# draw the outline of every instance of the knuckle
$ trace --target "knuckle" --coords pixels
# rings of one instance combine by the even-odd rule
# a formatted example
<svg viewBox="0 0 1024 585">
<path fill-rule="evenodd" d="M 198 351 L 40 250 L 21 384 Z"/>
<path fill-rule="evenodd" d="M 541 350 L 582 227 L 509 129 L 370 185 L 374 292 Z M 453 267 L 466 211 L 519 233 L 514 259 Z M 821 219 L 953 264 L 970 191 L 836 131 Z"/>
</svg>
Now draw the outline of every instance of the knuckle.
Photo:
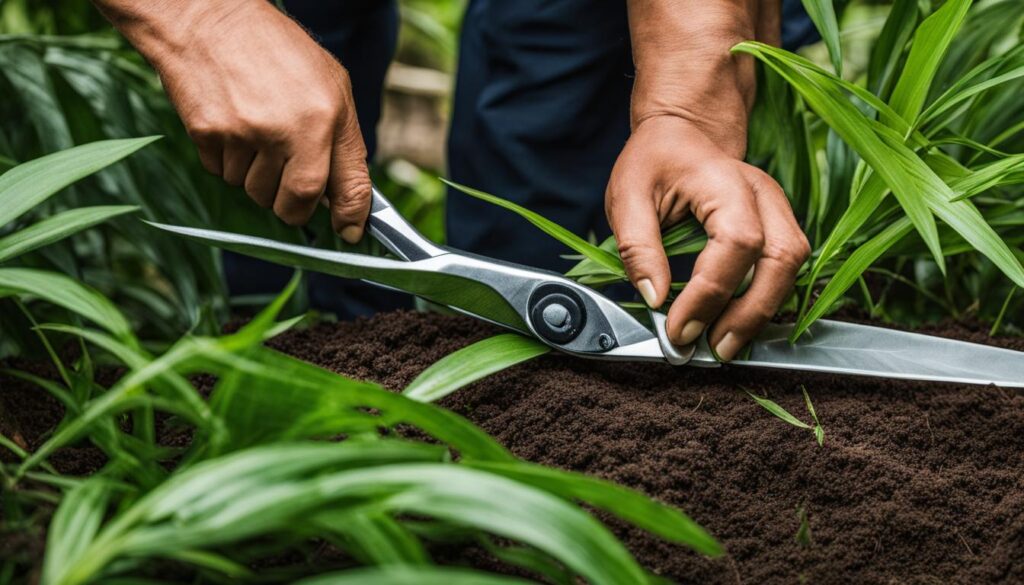
<svg viewBox="0 0 1024 585">
<path fill-rule="evenodd" d="M 729 230 L 717 235 L 716 238 L 725 246 L 741 254 L 745 257 L 756 257 L 760 255 L 765 245 L 765 239 L 761 228 L 748 228 L 746 229 L 735 229 Z"/>
<path fill-rule="evenodd" d="M 715 299 L 720 301 L 732 297 L 734 291 L 718 280 L 711 279 L 699 274 L 693 277 L 688 286 L 695 288 L 698 292 L 699 296 L 705 299 Z"/>
<path fill-rule="evenodd" d="M 294 198 L 306 201 L 308 200 L 317 199 L 323 195 L 326 183 L 326 177 L 322 177 L 315 175 L 304 175 L 291 178 L 287 187 L 288 194 Z"/>
<path fill-rule="evenodd" d="M 785 244 L 768 253 L 786 268 L 794 271 L 798 270 L 807 260 L 811 254 L 811 248 L 806 236 L 802 234 L 796 235 Z"/>
<path fill-rule="evenodd" d="M 625 238 L 617 243 L 617 246 L 620 257 L 627 266 L 634 265 L 642 261 L 648 260 L 657 252 L 651 245 L 644 241 L 637 240 L 630 238 Z"/>
</svg>

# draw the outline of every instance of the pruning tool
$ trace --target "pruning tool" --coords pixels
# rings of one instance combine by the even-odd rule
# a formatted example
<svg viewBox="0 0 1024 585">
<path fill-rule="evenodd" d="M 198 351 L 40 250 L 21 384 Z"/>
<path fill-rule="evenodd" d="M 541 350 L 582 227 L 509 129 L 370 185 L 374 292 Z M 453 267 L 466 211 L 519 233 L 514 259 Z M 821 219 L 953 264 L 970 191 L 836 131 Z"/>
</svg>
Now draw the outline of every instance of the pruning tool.
<svg viewBox="0 0 1024 585">
<path fill-rule="evenodd" d="M 659 362 L 708 368 L 721 366 L 704 337 L 685 350 L 673 345 L 666 336 L 664 315 L 651 310 L 637 318 L 606 296 L 556 273 L 485 257 L 433 244 L 406 221 L 375 187 L 367 225 L 370 233 L 398 259 L 313 248 L 228 232 L 159 224 L 155 227 L 218 247 L 265 260 L 342 277 L 356 279 L 421 297 L 460 312 L 535 338 L 561 352 L 586 358 Z M 818 320 L 794 343 L 789 342 L 792 324 L 771 324 L 729 365 L 918 380 L 1024 388 L 1024 352 L 845 322 Z"/>
</svg>

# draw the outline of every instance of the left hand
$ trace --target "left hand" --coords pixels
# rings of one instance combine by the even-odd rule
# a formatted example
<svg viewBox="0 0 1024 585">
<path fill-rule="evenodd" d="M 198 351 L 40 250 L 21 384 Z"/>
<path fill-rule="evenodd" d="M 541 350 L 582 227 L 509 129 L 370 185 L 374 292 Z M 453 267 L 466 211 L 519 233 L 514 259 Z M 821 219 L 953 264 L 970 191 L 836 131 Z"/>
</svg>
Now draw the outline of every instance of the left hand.
<svg viewBox="0 0 1024 585">
<path fill-rule="evenodd" d="M 668 311 L 667 332 L 672 342 L 682 346 L 692 344 L 710 324 L 709 343 L 721 359 L 729 361 L 768 323 L 791 293 L 798 271 L 810 254 L 809 244 L 795 218 L 782 188 L 767 173 L 742 161 L 742 148 L 722 148 L 722 141 L 689 120 L 668 114 L 646 118 L 636 125 L 613 169 L 606 193 L 606 211 L 628 276 L 651 308 L 662 306 L 669 292 L 671 273 L 661 240 L 661 229 L 675 224 L 690 212 L 702 223 L 708 236 L 707 246 L 698 256 L 692 278 Z M 752 268 L 754 277 L 746 293 L 734 299 L 734 293 Z"/>
</svg>

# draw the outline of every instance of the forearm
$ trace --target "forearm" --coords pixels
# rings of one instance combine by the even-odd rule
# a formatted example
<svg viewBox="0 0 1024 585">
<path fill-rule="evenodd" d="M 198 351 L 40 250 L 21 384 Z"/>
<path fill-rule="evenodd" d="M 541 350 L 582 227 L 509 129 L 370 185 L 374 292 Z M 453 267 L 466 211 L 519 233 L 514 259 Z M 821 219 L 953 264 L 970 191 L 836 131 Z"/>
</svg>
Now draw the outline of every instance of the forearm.
<svg viewBox="0 0 1024 585">
<path fill-rule="evenodd" d="M 754 100 L 756 83 L 753 60 L 746 56 L 732 54 L 729 49 L 743 40 L 762 38 L 772 43 L 777 37 L 778 0 L 629 0 L 629 20 L 636 75 L 632 99 L 631 118 L 634 128 L 647 119 L 667 115 L 688 121 L 737 158 L 741 158 L 745 150 L 747 117 Z"/>
</svg>

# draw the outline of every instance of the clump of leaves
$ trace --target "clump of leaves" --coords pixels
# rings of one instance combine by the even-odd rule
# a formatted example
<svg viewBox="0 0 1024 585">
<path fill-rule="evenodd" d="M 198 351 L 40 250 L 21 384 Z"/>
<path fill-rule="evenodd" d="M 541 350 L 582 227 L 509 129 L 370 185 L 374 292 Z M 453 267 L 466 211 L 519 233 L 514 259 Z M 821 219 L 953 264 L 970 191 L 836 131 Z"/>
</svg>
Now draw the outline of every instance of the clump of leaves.
<svg viewBox="0 0 1024 585">
<path fill-rule="evenodd" d="M 815 409 L 804 386 L 801 387 L 806 406 L 813 420 L 813 425 L 800 420 L 774 401 L 756 395 L 749 390 L 745 390 L 752 399 L 766 410 L 782 420 L 794 426 L 812 431 L 819 446 L 823 446 L 825 432 L 821 424 Z"/>
</svg>

